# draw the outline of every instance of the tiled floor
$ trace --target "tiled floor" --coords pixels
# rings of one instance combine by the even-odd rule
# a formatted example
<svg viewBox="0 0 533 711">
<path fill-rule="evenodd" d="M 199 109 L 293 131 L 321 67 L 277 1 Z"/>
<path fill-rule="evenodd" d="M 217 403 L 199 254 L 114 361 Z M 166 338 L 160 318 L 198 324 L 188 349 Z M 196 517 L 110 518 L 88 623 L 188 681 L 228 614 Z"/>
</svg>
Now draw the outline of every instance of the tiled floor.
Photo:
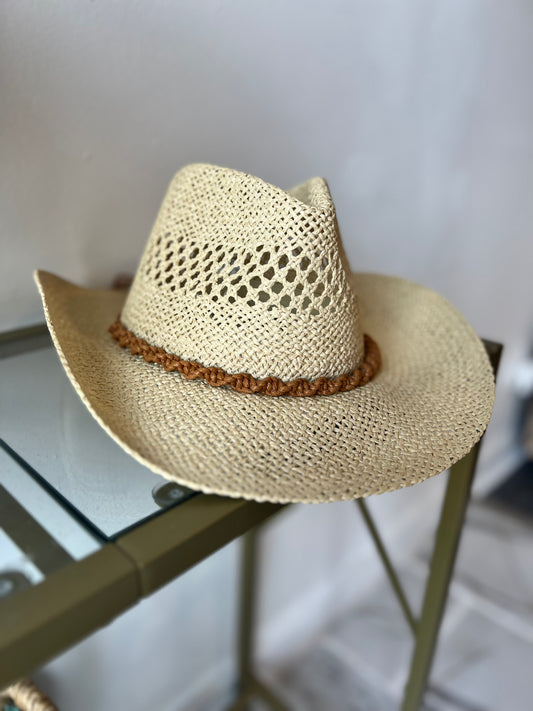
<svg viewBox="0 0 533 711">
<path fill-rule="evenodd" d="M 488 504 L 472 504 L 469 510 L 450 598 L 442 628 L 429 691 L 424 711 L 533 711 L 533 525 Z M 302 656 L 274 673 L 272 679 L 280 695 L 294 711 L 396 711 L 399 707 L 412 643 L 405 623 L 387 581 L 382 583 L 367 599 L 359 601 L 350 613 L 340 620 Z M 427 541 L 400 574 L 414 607 L 419 608 L 431 541 Z"/>
</svg>

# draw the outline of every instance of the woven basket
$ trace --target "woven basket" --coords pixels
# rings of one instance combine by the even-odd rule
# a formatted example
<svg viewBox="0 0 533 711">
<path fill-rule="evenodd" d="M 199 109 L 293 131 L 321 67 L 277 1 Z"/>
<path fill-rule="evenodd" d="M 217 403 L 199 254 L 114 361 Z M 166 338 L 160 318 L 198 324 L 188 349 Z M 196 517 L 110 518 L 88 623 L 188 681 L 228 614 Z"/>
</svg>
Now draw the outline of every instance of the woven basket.
<svg viewBox="0 0 533 711">
<path fill-rule="evenodd" d="M 0 711 L 59 711 L 54 703 L 29 680 L 23 679 L 10 686 L 2 692 L 0 692 Z"/>
</svg>

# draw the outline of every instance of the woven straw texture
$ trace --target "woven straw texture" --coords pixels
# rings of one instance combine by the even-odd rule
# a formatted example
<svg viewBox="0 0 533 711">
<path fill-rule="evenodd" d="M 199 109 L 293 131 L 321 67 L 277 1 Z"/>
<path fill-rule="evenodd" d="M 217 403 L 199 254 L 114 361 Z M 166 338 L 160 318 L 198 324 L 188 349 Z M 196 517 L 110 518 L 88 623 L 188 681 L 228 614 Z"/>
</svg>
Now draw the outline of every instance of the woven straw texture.
<svg viewBox="0 0 533 711">
<path fill-rule="evenodd" d="M 257 378 L 277 377 L 284 381 L 301 378 L 314 380 L 322 376 L 332 377 L 353 371 L 362 359 L 363 343 L 358 321 L 356 300 L 348 285 L 339 247 L 334 205 L 325 180 L 317 177 L 287 192 L 248 174 L 204 164 L 194 164 L 181 169 L 170 184 L 122 313 L 121 322 L 137 336 L 171 354 L 209 366 L 220 367 L 230 374 L 245 372 Z"/>
<path fill-rule="evenodd" d="M 382 367 L 370 383 L 351 391 L 323 397 L 296 398 L 241 394 L 225 387 L 215 388 L 201 380 L 189 381 L 177 372 L 165 372 L 160 365 L 151 364 L 119 347 L 107 330 L 124 306 L 124 293 L 80 288 L 44 271 L 35 273 L 42 297 L 47 321 L 61 360 L 79 395 L 105 430 L 129 453 L 151 469 L 186 486 L 209 493 L 280 502 L 324 502 L 349 499 L 385 492 L 419 482 L 441 471 L 466 454 L 482 434 L 490 418 L 494 395 L 494 377 L 482 344 L 465 319 L 443 297 L 423 287 L 398 278 L 366 274 L 352 274 L 347 277 L 353 293 L 359 295 L 360 331 L 369 333 L 381 347 Z"/>
<path fill-rule="evenodd" d="M 4 708 L 4 703 L 7 707 L 12 701 L 20 711 L 59 711 L 53 702 L 28 679 L 23 679 L 8 687 L 7 689 L 0 693 L 0 708 Z"/>
</svg>

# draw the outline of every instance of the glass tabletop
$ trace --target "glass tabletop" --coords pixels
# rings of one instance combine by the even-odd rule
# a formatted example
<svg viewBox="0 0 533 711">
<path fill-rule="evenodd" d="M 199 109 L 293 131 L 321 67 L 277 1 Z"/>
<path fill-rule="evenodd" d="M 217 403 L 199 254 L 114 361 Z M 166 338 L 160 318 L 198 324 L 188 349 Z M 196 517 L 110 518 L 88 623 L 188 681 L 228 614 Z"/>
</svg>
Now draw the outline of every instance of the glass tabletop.
<svg viewBox="0 0 533 711">
<path fill-rule="evenodd" d="M 121 449 L 101 428 L 85 407 L 65 374 L 48 336 L 44 334 L 39 337 L 0 341 L 0 444 L 3 451 L 0 463 L 0 484 L 21 506 L 29 511 L 38 506 L 33 499 L 39 490 L 57 505 L 39 511 L 44 528 L 53 529 L 62 513 L 67 512 L 97 540 L 110 540 L 170 507 L 183 502 L 197 493 L 166 480 L 138 463 Z M 17 478 L 26 485 L 13 487 Z"/>
<path fill-rule="evenodd" d="M 83 558 L 101 547 L 102 541 L 83 526 L 63 507 L 12 458 L 4 451 L 0 450 L 0 600 L 18 591 L 42 581 L 50 574 L 71 562 Z"/>
</svg>

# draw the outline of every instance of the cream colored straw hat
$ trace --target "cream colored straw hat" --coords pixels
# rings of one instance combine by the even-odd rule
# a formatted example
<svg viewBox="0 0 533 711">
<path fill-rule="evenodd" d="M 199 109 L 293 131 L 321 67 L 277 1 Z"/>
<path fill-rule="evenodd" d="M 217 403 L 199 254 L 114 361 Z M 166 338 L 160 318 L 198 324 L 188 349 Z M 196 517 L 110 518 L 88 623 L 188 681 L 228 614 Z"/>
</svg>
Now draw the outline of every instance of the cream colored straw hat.
<svg viewBox="0 0 533 711">
<path fill-rule="evenodd" d="M 381 493 L 419 482 L 441 471 L 466 454 L 483 433 L 491 416 L 495 382 L 483 345 L 465 319 L 441 295 L 398 277 L 350 273 L 340 242 L 333 203 L 326 182 L 318 177 L 286 192 L 247 174 L 205 164 L 185 166 L 173 179 L 154 226 L 129 293 L 81 288 L 47 272 L 36 272 L 48 325 L 65 370 L 85 404 L 104 429 L 134 458 L 165 477 L 203 492 L 277 502 L 329 502 Z"/>
</svg>

